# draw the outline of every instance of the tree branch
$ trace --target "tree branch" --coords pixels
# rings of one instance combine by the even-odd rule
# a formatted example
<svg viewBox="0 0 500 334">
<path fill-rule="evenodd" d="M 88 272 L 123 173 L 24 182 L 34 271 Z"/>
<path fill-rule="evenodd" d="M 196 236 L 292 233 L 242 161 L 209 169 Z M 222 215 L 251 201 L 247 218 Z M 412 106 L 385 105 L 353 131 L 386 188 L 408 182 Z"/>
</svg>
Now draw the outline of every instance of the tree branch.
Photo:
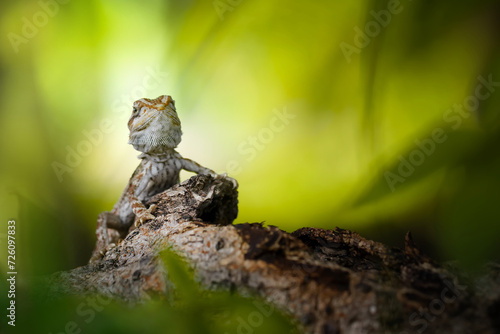
<svg viewBox="0 0 500 334">
<path fill-rule="evenodd" d="M 237 197 L 236 182 L 229 178 L 198 175 L 152 198 L 147 204 L 156 206 L 154 214 L 156 219 L 130 232 L 123 242 L 107 252 L 99 262 L 56 274 L 50 278 L 50 294 L 101 294 L 130 302 L 136 302 L 147 299 L 154 294 L 169 295 L 173 288 L 168 279 L 168 269 L 164 267 L 158 256 L 163 249 L 172 248 L 187 260 L 200 284 L 207 289 L 235 289 L 241 293 L 257 295 L 288 313 L 299 322 L 306 333 L 430 333 L 437 332 L 460 333 L 494 333 L 500 331 L 500 269 L 494 269 L 482 282 L 483 287 L 488 287 L 488 294 L 475 293 L 460 283 L 456 276 L 421 253 L 415 246 L 409 233 L 406 237 L 404 250 L 391 249 L 380 243 L 364 239 L 359 234 L 343 229 L 327 230 L 312 228 L 303 228 L 289 234 L 274 226 L 264 227 L 260 224 L 247 224 L 231 225 L 237 214 Z"/>
</svg>

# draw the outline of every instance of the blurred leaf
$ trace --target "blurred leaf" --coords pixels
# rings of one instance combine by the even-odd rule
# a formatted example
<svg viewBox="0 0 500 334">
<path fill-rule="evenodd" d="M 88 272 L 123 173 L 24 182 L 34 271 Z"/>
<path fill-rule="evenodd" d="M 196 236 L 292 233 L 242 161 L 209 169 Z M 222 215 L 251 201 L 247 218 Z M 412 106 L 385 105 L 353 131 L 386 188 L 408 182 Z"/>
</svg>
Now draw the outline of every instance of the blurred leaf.
<svg viewBox="0 0 500 334">
<path fill-rule="evenodd" d="M 198 299 L 200 295 L 200 292 L 198 287 L 198 283 L 193 280 L 193 271 L 187 265 L 184 259 L 180 257 L 177 253 L 172 250 L 166 250 L 161 253 L 161 257 L 167 270 L 167 278 L 174 286 L 175 291 L 174 292 L 178 299 L 186 303 L 192 303 Z"/>
<path fill-rule="evenodd" d="M 440 143 L 433 140 L 432 135 L 418 139 L 386 169 L 380 172 L 373 185 L 368 188 L 358 199 L 353 205 L 360 206 L 383 199 L 388 196 L 398 196 L 398 192 L 407 189 L 444 168 L 450 168 L 462 164 L 475 154 L 475 152 L 487 143 L 483 135 L 468 131 L 464 131 L 444 130 L 440 127 L 436 127 L 433 131 L 439 131 L 442 135 L 437 136 L 444 141 Z"/>
</svg>

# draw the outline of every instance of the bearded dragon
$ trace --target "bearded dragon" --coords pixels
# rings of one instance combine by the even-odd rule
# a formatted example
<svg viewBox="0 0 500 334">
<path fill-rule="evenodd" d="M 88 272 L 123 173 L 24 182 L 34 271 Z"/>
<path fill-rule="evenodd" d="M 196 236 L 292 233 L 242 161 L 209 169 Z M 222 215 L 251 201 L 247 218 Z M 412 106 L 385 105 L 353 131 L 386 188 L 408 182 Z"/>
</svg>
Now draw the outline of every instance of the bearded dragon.
<svg viewBox="0 0 500 334">
<path fill-rule="evenodd" d="M 176 111 L 174 101 L 169 95 L 163 95 L 155 99 L 142 98 L 134 102 L 132 114 L 128 122 L 129 133 L 129 144 L 142 153 L 139 157 L 141 161 L 128 183 L 120 198 L 111 211 L 102 212 L 98 217 L 96 231 L 97 241 L 90 262 L 94 262 L 101 258 L 107 249 L 126 236 L 129 230 L 155 218 L 151 212 L 154 208 L 146 208 L 144 204 L 153 196 L 180 182 L 179 174 L 182 169 L 196 173 L 217 176 L 215 172 L 181 156 L 175 149 L 181 140 L 181 124 Z"/>
</svg>

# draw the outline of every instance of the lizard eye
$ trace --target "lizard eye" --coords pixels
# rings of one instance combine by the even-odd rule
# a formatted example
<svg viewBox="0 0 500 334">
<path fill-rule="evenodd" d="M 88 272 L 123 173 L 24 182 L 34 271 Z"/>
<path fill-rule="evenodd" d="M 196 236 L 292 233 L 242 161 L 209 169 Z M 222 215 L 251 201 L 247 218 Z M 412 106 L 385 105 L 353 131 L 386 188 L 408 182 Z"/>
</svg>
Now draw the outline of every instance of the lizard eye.
<svg viewBox="0 0 500 334">
<path fill-rule="evenodd" d="M 137 114 L 138 113 L 138 109 L 135 107 L 133 107 L 133 114 Z"/>
</svg>

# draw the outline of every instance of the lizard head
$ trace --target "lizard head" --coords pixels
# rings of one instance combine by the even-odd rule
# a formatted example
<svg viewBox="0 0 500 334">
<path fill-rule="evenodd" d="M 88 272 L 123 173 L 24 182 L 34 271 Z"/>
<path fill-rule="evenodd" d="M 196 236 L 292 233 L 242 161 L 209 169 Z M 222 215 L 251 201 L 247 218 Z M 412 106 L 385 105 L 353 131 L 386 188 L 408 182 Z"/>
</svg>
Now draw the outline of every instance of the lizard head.
<svg viewBox="0 0 500 334">
<path fill-rule="evenodd" d="M 128 123 L 128 127 L 130 131 L 129 138 L 129 143 L 137 150 L 146 153 L 162 153 L 167 149 L 172 149 L 176 147 L 181 140 L 181 124 L 177 115 L 174 102 L 170 96 L 163 95 L 155 99 L 149 99 L 145 98 L 135 101 L 133 105 L 133 111 Z"/>
</svg>

